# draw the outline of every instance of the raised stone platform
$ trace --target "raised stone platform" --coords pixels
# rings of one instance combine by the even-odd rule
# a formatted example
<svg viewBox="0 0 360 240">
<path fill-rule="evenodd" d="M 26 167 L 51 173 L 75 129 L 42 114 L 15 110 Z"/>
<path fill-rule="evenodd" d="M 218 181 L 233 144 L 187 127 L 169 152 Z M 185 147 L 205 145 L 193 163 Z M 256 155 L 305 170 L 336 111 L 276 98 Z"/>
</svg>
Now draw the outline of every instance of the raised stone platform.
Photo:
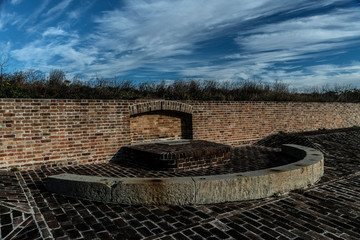
<svg viewBox="0 0 360 240">
<path fill-rule="evenodd" d="M 149 143 L 138 144 L 122 147 L 119 156 L 112 161 L 135 166 L 140 168 L 163 171 L 178 172 L 201 169 L 213 166 L 218 166 L 230 163 L 231 153 L 231 147 L 226 145 L 200 140 L 193 140 L 181 139 L 183 140 L 165 141 L 161 141 Z"/>
<path fill-rule="evenodd" d="M 60 194 L 98 201 L 140 205 L 147 204 L 166 204 L 175 205 L 206 204 L 246 200 L 263 198 L 297 189 L 304 188 L 315 183 L 320 179 L 324 172 L 324 158 L 322 153 L 314 149 L 296 145 L 287 144 L 282 146 L 282 152 L 299 160 L 285 165 L 260 170 L 219 175 L 158 178 L 101 177 L 95 176 L 88 176 L 73 174 L 61 174 L 48 177 L 46 186 L 48 190 Z"/>
</svg>

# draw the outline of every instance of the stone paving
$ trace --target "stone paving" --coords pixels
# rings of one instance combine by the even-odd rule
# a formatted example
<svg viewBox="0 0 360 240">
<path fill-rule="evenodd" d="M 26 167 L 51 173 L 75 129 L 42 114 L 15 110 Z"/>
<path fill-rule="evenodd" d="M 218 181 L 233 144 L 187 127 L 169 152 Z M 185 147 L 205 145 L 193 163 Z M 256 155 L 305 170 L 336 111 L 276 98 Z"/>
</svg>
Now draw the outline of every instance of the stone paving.
<svg viewBox="0 0 360 240">
<path fill-rule="evenodd" d="M 273 136 L 259 142 L 258 145 L 277 147 L 282 143 L 298 143 L 319 149 L 325 154 L 325 175 L 319 183 L 305 190 L 298 190 L 282 196 L 275 195 L 271 198 L 251 201 L 207 205 L 185 206 L 132 206 L 95 202 L 56 195 L 46 191 L 44 185 L 45 177 L 57 173 L 80 171 L 85 174 L 91 174 L 97 170 L 102 175 L 112 172 L 104 166 L 91 165 L 76 167 L 45 169 L 17 172 L 0 171 L 0 239 L 360 239 L 360 130 L 342 130 L 338 131 Z M 249 164 L 258 148 L 248 146 L 237 151 L 249 154 Z M 128 174 L 137 176 L 136 171 Z"/>
</svg>

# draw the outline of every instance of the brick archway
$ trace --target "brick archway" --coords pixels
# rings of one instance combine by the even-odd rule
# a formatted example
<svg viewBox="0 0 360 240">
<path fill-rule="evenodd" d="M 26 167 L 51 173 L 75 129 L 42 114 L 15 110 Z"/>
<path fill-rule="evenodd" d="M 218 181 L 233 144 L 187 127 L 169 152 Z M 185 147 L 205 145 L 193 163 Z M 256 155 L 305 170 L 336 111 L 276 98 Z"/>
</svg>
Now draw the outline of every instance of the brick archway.
<svg viewBox="0 0 360 240">
<path fill-rule="evenodd" d="M 192 106 L 187 104 L 174 101 L 161 100 L 159 101 L 154 101 L 142 103 L 138 103 L 130 106 L 130 116 L 143 113 L 154 111 L 159 111 L 164 110 L 180 112 L 185 113 L 192 114 L 193 108 Z"/>
<path fill-rule="evenodd" d="M 130 106 L 130 129 L 131 143 L 135 143 L 159 140 L 192 139 L 192 106 L 190 105 L 178 102 L 161 100 L 163 101 L 153 101 L 144 103 L 140 103 Z"/>
</svg>

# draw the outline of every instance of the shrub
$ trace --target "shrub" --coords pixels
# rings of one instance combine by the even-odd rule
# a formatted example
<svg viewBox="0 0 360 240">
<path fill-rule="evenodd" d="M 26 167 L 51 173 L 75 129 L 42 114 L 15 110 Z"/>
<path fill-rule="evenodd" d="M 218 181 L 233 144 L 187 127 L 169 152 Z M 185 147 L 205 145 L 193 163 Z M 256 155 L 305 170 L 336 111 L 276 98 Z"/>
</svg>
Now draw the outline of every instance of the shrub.
<svg viewBox="0 0 360 240">
<path fill-rule="evenodd" d="M 354 88 L 350 86 L 344 86 L 340 87 L 337 85 L 332 88 L 326 85 L 321 88 L 316 87 L 304 92 L 299 92 L 280 81 L 276 80 L 272 83 L 264 83 L 259 81 L 225 82 L 219 82 L 211 80 L 186 80 L 151 82 L 146 82 L 136 85 L 130 80 L 106 80 L 96 77 L 88 81 L 82 81 L 77 76 L 70 80 L 62 70 L 52 70 L 48 76 L 41 71 L 30 70 L 26 71 L 20 71 L 9 74 L 1 72 L 0 77 L 0 98 L 58 98 L 62 99 L 66 98 L 71 99 L 156 99 L 179 100 L 207 100 L 230 101 L 276 101 L 329 102 L 360 102 L 360 89 Z"/>
</svg>

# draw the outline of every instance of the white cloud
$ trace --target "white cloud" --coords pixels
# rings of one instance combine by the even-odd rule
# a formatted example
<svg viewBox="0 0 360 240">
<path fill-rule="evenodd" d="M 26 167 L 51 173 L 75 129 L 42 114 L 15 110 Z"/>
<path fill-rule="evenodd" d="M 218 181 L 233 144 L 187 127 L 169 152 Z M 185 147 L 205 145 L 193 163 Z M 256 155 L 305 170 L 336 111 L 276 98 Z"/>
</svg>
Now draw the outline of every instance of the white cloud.
<svg viewBox="0 0 360 240">
<path fill-rule="evenodd" d="M 85 71 L 87 66 L 95 61 L 97 59 L 89 49 L 85 49 L 81 47 L 81 43 L 79 39 L 76 35 L 67 33 L 62 30 L 50 29 L 44 35 L 49 37 L 53 35 L 58 36 L 60 33 L 62 37 L 66 37 L 66 40 L 62 39 L 56 40 L 56 38 L 46 38 L 32 42 L 25 47 L 21 49 L 11 51 L 11 56 L 15 58 L 19 61 L 27 62 L 26 68 L 40 69 L 44 71 L 48 71 L 55 68 L 58 69 L 66 69 L 70 72 Z"/>
<path fill-rule="evenodd" d="M 9 63 L 9 52 L 11 48 L 11 42 L 0 42 L 0 50 L 1 48 L 0 55 L 0 64 L 4 64 L 4 62 L 7 66 Z"/>
<path fill-rule="evenodd" d="M 11 42 L 9 41 L 5 42 L 0 42 L 0 49 L 3 51 L 1 52 L 8 53 L 10 51 L 11 47 Z"/>
<path fill-rule="evenodd" d="M 289 84 L 291 87 L 295 87 L 299 89 L 309 88 L 313 86 L 322 86 L 326 84 L 335 85 L 351 85 L 360 88 L 360 62 L 355 62 L 348 64 L 341 65 L 331 64 L 322 64 L 306 67 L 297 68 L 295 67 L 283 68 L 279 69 L 273 68 L 271 64 L 253 64 L 245 65 L 241 62 L 232 62 L 218 66 L 211 66 L 187 68 L 182 71 L 183 75 L 188 77 L 199 76 L 206 79 L 214 79 L 220 81 L 228 80 L 232 81 L 243 80 L 253 80 L 260 79 L 265 82 L 271 82 L 277 79 Z"/>
<path fill-rule="evenodd" d="M 331 13 L 288 20 L 277 23 L 266 24 L 248 31 L 241 32 L 236 40 L 242 50 L 238 53 L 231 54 L 223 57 L 224 60 L 231 61 L 215 66 L 189 68 L 183 71 L 184 76 L 198 75 L 202 75 L 206 77 L 219 79 L 226 78 L 231 80 L 242 79 L 251 79 L 259 76 L 265 80 L 278 79 L 284 79 L 299 87 L 299 86 L 320 85 L 326 82 L 334 82 L 347 84 L 351 83 L 360 87 L 359 74 L 359 61 L 350 65 L 320 65 L 318 64 L 313 67 L 302 67 L 300 61 L 311 60 L 319 57 L 324 58 L 333 55 L 342 54 L 346 53 L 346 48 L 360 43 L 360 16 L 357 9 L 351 10 L 338 10 Z M 294 70 L 276 64 L 281 64 L 288 63 L 292 63 L 293 68 L 302 70 Z"/>
<path fill-rule="evenodd" d="M 297 84 L 306 84 L 309 76 L 319 75 L 318 81 L 334 75 L 321 64 L 317 69 L 307 67 L 301 70 L 288 68 L 275 69 L 275 64 L 302 60 L 322 56 L 325 51 L 340 52 L 358 40 L 360 35 L 360 16 L 357 9 L 331 11 L 329 14 L 316 15 L 287 20 L 278 19 L 277 23 L 266 24 L 260 20 L 268 16 L 319 8 L 335 3 L 350 2 L 346 0 L 321 0 L 317 1 L 303 0 L 290 2 L 285 0 L 272 1 L 268 0 L 245 1 L 235 0 L 220 1 L 216 0 L 178 0 L 174 1 L 160 0 L 126 0 L 122 8 L 105 12 L 95 18 L 96 27 L 92 34 L 84 36 L 78 36 L 61 25 L 57 27 L 47 26 L 51 21 L 66 13 L 69 21 L 77 18 L 83 12 L 79 8 L 69 10 L 72 0 L 64 0 L 47 11 L 48 2 L 44 3 L 30 19 L 42 19 L 28 31 L 35 30 L 42 33 L 42 38 L 31 42 L 21 48 L 12 51 L 12 56 L 29 64 L 33 68 L 66 68 L 68 72 L 92 74 L 97 73 L 104 77 L 126 74 L 139 68 L 148 68 L 155 72 L 176 72 L 185 77 L 192 76 L 200 76 L 204 78 L 229 80 L 244 79 L 251 79 L 258 76 L 264 79 L 295 79 Z M 193 55 L 204 46 L 200 43 L 229 33 L 233 34 L 238 30 L 238 37 L 232 40 L 239 45 L 239 50 L 227 55 Z M 342 76 L 349 81 L 357 76 L 359 69 L 351 65 L 354 69 L 350 72 L 341 72 Z M 339 67 L 339 71 L 347 66 Z"/>
<path fill-rule="evenodd" d="M 64 30 L 58 27 L 49 27 L 43 32 L 42 36 L 44 37 L 48 37 L 65 36 L 71 36 L 76 38 L 78 37 L 77 34 L 67 32 Z"/>
<path fill-rule="evenodd" d="M 340 11 L 333 12 L 330 14 L 306 17 L 274 24 L 270 24 L 245 32 L 246 36 L 239 36 L 237 39 L 237 43 L 249 51 L 253 51 L 257 52 L 262 51 L 272 51 L 281 49 L 292 50 L 300 50 L 305 49 L 304 53 L 311 52 L 316 52 L 320 50 L 324 50 L 333 49 L 332 44 L 342 43 L 346 46 L 348 40 L 356 38 L 360 35 L 360 30 L 359 26 L 360 22 L 360 16 L 357 8 L 354 10 Z M 319 44 L 322 44 L 322 48 L 319 49 Z"/>
<path fill-rule="evenodd" d="M 204 0 L 194 1 L 190 0 L 176 1 L 148 1 L 135 0 L 131 1 L 126 1 L 126 5 L 124 8 L 106 12 L 95 20 L 98 25 L 98 31 L 90 36 L 96 48 L 101 49 L 101 52 L 109 52 L 107 56 L 109 60 L 110 68 L 118 69 L 117 74 L 125 72 L 145 65 L 160 68 L 170 60 L 167 58 L 179 57 L 193 54 L 196 49 L 200 47 L 196 43 L 215 37 L 223 31 L 250 19 L 273 14 L 279 11 L 284 11 L 293 7 L 282 0 L 274 2 L 269 0 L 249 1 L 242 1 L 240 5 L 238 0 L 229 0 L 224 2 L 220 2 L 216 0 Z M 310 5 L 305 1 L 299 1 L 295 6 Z"/>
<path fill-rule="evenodd" d="M 57 35 L 64 36 L 68 34 L 63 30 L 58 28 L 57 28 L 51 27 L 47 29 L 42 35 L 43 37 L 46 36 L 59 36 Z"/>
<path fill-rule="evenodd" d="M 16 14 L 15 13 L 1 12 L 0 13 L 0 31 L 2 31 L 6 30 L 8 26 L 11 26 L 17 24 L 20 20 Z"/>
<path fill-rule="evenodd" d="M 80 18 L 82 15 L 86 14 L 89 9 L 93 7 L 93 5 L 97 2 L 95 1 L 88 1 L 84 4 L 82 4 L 78 7 L 73 8 L 69 9 L 68 9 L 67 13 L 66 13 L 70 21 L 76 20 Z"/>
<path fill-rule="evenodd" d="M 51 0 L 43 0 L 40 6 L 37 7 L 36 10 L 31 13 L 31 15 L 24 17 L 22 17 L 22 21 L 20 22 L 18 27 L 21 29 L 25 26 L 28 28 L 26 30 L 31 32 L 36 26 L 37 26 L 36 21 L 40 15 L 47 7 L 50 1 Z"/>
<path fill-rule="evenodd" d="M 68 11 L 68 9 L 73 0 L 64 0 L 49 9 L 49 6 L 51 2 L 50 0 L 42 0 L 40 6 L 36 7 L 36 9 L 30 16 L 22 17 L 22 19 L 18 25 L 19 29 L 25 29 L 29 33 L 35 33 L 42 32 L 44 28 L 48 27 L 48 26 L 52 21 L 60 19 L 61 16 Z M 58 21 L 58 26 L 61 22 L 63 21 Z"/>
<path fill-rule="evenodd" d="M 228 27 L 235 26 L 245 20 L 259 16 L 263 16 L 280 10 L 286 8 L 285 1 L 270 1 L 266 0 L 252 1 L 242 1 L 240 5 L 238 0 L 229 0 L 220 2 L 216 0 L 202 0 L 194 1 L 190 0 L 176 1 L 146 1 L 135 0 L 131 1 L 126 1 L 127 5 L 123 10 L 116 10 L 107 12 L 100 18 L 96 21 L 99 25 L 100 34 L 96 34 L 95 38 L 99 41 L 99 46 L 111 48 L 120 51 L 125 48 L 125 50 L 140 50 L 147 54 L 157 57 L 171 56 L 178 54 L 190 54 L 195 47 L 194 44 L 199 41 L 215 36 L 218 32 L 223 30 Z"/>
<path fill-rule="evenodd" d="M 353 63 L 345 65 L 326 64 L 322 65 L 317 65 L 305 68 L 303 73 L 298 76 L 293 77 L 289 82 L 293 85 L 297 85 L 299 88 L 303 87 L 307 87 L 309 88 L 314 86 L 335 85 L 343 86 L 350 85 L 354 87 L 360 88 L 360 62 L 353 62 Z"/>
<path fill-rule="evenodd" d="M 13 5 L 17 5 L 21 3 L 23 1 L 21 0 L 11 0 L 11 4 Z"/>
<path fill-rule="evenodd" d="M 61 13 L 69 6 L 72 1 L 73 0 L 64 0 L 62 1 L 55 6 L 48 10 L 44 15 L 45 16 L 50 16 L 56 14 L 54 15 L 59 15 L 59 13 Z"/>
<path fill-rule="evenodd" d="M 193 1 L 189 0 L 177 1 L 145 1 L 135 0 L 126 2 L 126 7 L 105 13 L 95 21 L 98 25 L 98 32 L 90 37 L 95 41 L 95 47 L 105 52 L 111 52 L 107 56 L 111 67 L 121 73 L 143 66 L 152 66 L 154 70 L 163 69 L 163 65 L 169 66 L 169 58 L 191 56 L 199 47 L 199 42 L 213 38 L 227 30 L 245 23 L 252 19 L 261 18 L 285 11 L 301 8 L 313 9 L 324 6 L 329 5 L 330 1 L 297 1 L 290 4 L 286 1 L 245 1 L 231 0 L 220 2 L 216 0 L 206 0 Z M 328 15 L 316 16 L 259 27 L 252 31 L 245 32 L 246 36 L 238 36 L 237 41 L 246 51 L 240 54 L 239 65 L 249 64 L 268 65 L 277 62 L 304 59 L 315 56 L 321 51 L 331 50 L 335 47 L 340 48 L 350 43 L 341 41 L 350 39 L 359 35 L 358 18 L 355 11 L 345 12 L 337 12 L 334 16 Z M 186 63 L 189 69 L 182 71 L 182 60 L 168 67 L 174 71 L 179 71 L 186 76 L 194 69 L 190 60 Z M 220 71 L 226 76 L 251 76 L 249 69 L 242 70 Z M 210 64 L 210 60 L 204 59 L 194 56 L 199 62 L 203 60 L 203 65 Z M 233 56 L 224 56 L 225 59 Z M 220 63 L 219 68 L 224 67 Z"/>
</svg>

